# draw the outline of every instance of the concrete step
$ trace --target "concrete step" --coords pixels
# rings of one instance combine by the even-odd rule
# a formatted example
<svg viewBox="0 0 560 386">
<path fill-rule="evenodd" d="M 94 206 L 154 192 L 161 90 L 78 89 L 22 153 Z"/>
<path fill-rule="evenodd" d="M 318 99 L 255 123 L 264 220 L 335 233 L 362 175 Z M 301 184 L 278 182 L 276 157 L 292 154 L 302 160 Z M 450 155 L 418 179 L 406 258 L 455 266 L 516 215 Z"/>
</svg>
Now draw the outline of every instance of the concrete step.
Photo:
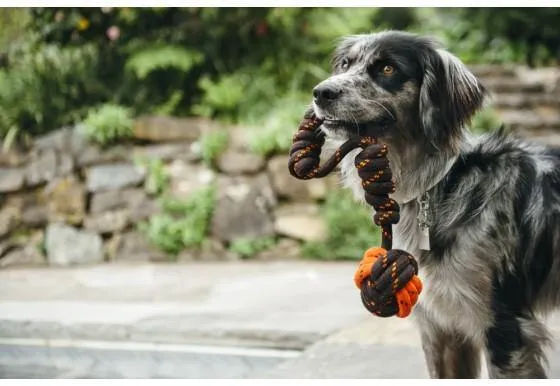
<svg viewBox="0 0 560 386">
<path fill-rule="evenodd" d="M 560 95 L 550 94 L 524 94 L 516 92 L 510 93 L 501 93 L 493 96 L 492 102 L 492 106 L 498 109 L 516 109 L 553 108 L 560 112 Z"/>
<path fill-rule="evenodd" d="M 511 77 L 490 77 L 492 78 L 481 79 L 482 84 L 491 92 L 496 94 L 503 93 L 508 93 L 521 92 L 526 94 L 535 93 L 537 94 L 545 92 L 545 87 L 543 84 L 534 82 L 529 83 L 517 78 Z"/>
</svg>

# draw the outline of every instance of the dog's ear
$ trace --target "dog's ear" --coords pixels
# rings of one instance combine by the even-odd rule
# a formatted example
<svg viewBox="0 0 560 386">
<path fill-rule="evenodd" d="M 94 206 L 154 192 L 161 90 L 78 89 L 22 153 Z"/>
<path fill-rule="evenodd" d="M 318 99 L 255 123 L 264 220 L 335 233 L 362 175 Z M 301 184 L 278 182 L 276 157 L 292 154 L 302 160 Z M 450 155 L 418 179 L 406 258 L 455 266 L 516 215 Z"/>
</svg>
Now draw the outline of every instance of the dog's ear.
<svg viewBox="0 0 560 386">
<path fill-rule="evenodd" d="M 432 49 L 424 56 L 424 73 L 419 98 L 419 111 L 422 128 L 428 140 L 437 147 L 452 144 L 454 139 L 460 134 L 462 126 L 469 123 L 475 112 L 482 107 L 487 91 L 478 80 L 460 60 L 445 50 L 439 49 Z"/>
</svg>

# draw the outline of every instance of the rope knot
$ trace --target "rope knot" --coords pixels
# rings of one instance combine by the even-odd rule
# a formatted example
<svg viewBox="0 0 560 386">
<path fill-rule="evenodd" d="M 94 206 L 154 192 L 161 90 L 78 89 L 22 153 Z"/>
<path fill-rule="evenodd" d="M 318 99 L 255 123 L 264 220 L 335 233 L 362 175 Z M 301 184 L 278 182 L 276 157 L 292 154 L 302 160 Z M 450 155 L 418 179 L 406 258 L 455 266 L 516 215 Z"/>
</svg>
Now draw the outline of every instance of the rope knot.
<svg viewBox="0 0 560 386">
<path fill-rule="evenodd" d="M 414 258 L 405 251 L 394 249 L 388 251 L 380 247 L 374 247 L 366 251 L 356 271 L 354 278 L 355 285 L 360 289 L 362 302 L 368 311 L 382 317 L 386 317 L 396 315 L 401 318 L 407 317 L 416 303 L 422 290 L 422 284 L 418 276 L 418 265 Z"/>
</svg>

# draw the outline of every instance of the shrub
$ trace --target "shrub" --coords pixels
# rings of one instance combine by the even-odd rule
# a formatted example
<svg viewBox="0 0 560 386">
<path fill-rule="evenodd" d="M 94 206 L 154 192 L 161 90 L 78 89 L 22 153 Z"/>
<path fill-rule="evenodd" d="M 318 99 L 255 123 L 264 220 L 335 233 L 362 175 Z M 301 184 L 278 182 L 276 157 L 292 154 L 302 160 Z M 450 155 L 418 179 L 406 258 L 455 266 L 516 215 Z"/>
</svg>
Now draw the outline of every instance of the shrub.
<svg viewBox="0 0 560 386">
<path fill-rule="evenodd" d="M 224 130 L 219 130 L 204 134 L 201 138 L 201 145 L 202 159 L 205 164 L 209 167 L 215 167 L 216 160 L 219 156 L 226 148 L 228 144 L 229 136 L 228 132 Z"/>
<path fill-rule="evenodd" d="M 380 229 L 372 222 L 372 209 L 355 201 L 348 190 L 339 190 L 329 194 L 321 210 L 327 225 L 327 239 L 323 242 L 306 243 L 303 247 L 303 255 L 308 258 L 326 260 L 360 260 L 367 249 L 373 246 L 380 245 Z"/>
<path fill-rule="evenodd" d="M 264 156 L 276 153 L 284 153 L 289 150 L 294 132 L 306 109 L 309 103 L 309 99 L 307 95 L 301 94 L 292 94 L 280 99 L 274 107 L 264 117 L 250 121 L 248 131 L 248 140 L 251 151 Z"/>
<path fill-rule="evenodd" d="M 152 243 L 165 252 L 174 255 L 178 254 L 181 250 L 200 247 L 205 240 L 215 204 L 215 186 L 208 186 L 194 193 L 186 200 L 179 200 L 175 198 L 165 197 L 159 200 L 162 208 L 162 214 L 152 216 L 148 222 L 139 225 L 140 230 L 145 233 L 151 243 Z"/>
<path fill-rule="evenodd" d="M 5 74 L 0 76 L 0 134 L 22 130 L 32 135 L 83 119 L 89 108 L 104 103 L 121 105 L 131 109 L 133 114 L 199 115 L 259 127 L 265 134 L 256 129 L 252 149 L 263 154 L 286 150 L 287 141 L 283 126 L 295 124 L 291 114 L 300 116 L 309 100 L 311 88 L 328 74 L 330 56 L 338 38 L 344 35 L 391 29 L 404 29 L 437 36 L 453 52 L 466 62 L 522 62 L 549 63 L 558 56 L 557 9 L 501 9 L 367 8 L 363 9 L 349 8 L 116 8 L 36 8 L 29 10 L 28 33 L 23 36 L 24 54 L 9 54 L 5 61 L 0 51 L 0 68 Z M 49 57 L 46 68 L 32 59 Z M 12 30 L 7 36 L 17 36 Z"/>
<path fill-rule="evenodd" d="M 169 184 L 170 178 L 166 171 L 164 163 L 161 159 L 147 158 L 140 158 L 136 160 L 136 163 L 145 167 L 147 171 L 147 175 L 144 187 L 147 193 L 152 195 L 156 195 L 158 196 L 162 194 L 166 191 Z"/>
<path fill-rule="evenodd" d="M 100 144 L 104 145 L 124 139 L 129 138 L 132 134 L 133 121 L 130 109 L 121 106 L 110 104 L 105 104 L 97 108 L 89 110 L 88 114 L 81 127 L 88 138 Z"/>
<path fill-rule="evenodd" d="M 54 45 L 37 45 L 30 39 L 21 45 L 13 46 L 7 54 L 10 66 L 0 70 L 0 136 L 5 137 L 9 131 L 33 135 L 40 134 L 67 124 L 78 122 L 83 119 L 90 106 L 102 100 L 106 90 L 100 87 L 95 75 L 97 68 L 97 51 L 90 45 L 74 48 L 63 49 Z"/>
</svg>

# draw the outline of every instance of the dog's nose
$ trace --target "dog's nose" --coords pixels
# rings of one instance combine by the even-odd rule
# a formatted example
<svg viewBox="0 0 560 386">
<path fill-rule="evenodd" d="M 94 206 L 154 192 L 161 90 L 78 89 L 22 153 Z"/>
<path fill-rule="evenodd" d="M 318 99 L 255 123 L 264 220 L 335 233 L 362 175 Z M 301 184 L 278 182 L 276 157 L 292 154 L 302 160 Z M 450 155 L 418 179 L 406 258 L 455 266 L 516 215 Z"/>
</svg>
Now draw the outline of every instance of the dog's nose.
<svg viewBox="0 0 560 386">
<path fill-rule="evenodd" d="M 313 90 L 313 97 L 316 102 L 325 102 L 334 100 L 338 98 L 342 92 L 342 90 L 331 85 L 317 85 Z"/>
</svg>

